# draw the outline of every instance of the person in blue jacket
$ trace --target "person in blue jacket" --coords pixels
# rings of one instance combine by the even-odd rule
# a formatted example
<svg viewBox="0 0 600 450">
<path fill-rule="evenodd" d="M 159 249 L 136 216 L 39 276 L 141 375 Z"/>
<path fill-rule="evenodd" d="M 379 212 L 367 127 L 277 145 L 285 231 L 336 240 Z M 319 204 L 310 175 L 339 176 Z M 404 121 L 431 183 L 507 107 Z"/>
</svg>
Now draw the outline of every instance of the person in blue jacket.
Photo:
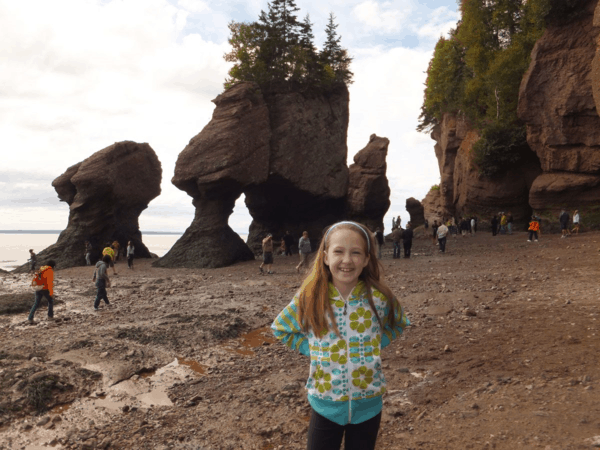
<svg viewBox="0 0 600 450">
<path fill-rule="evenodd" d="M 387 388 L 381 365 L 381 351 L 410 324 L 397 299 L 383 280 L 376 254 L 377 247 L 372 234 L 365 226 L 355 222 L 343 221 L 328 228 L 320 245 L 310 272 L 292 301 L 277 317 L 272 326 L 275 336 L 289 347 L 310 358 L 310 368 L 306 387 L 312 411 L 308 433 L 308 450 L 339 449 L 345 433 L 346 450 L 374 450 L 381 418 L 382 398 Z"/>
</svg>

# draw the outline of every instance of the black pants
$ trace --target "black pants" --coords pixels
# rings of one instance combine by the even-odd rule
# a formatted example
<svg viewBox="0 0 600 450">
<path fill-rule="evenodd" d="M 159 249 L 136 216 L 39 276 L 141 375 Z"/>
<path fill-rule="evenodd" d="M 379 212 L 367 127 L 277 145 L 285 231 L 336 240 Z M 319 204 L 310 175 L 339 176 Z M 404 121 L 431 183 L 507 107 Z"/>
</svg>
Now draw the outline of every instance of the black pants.
<svg viewBox="0 0 600 450">
<path fill-rule="evenodd" d="M 285 256 L 292 256 L 291 246 L 287 246 L 286 244 L 285 249 Z"/>
<path fill-rule="evenodd" d="M 128 266 L 129 267 L 131 268 L 133 265 L 133 261 L 134 257 L 133 255 L 129 255 L 127 258 Z"/>
<path fill-rule="evenodd" d="M 105 304 L 110 304 L 107 296 L 106 285 L 106 281 L 101 278 L 96 281 L 97 293 L 97 295 L 94 304 L 94 308 L 98 308 L 100 303 L 100 300 L 104 300 Z"/>
<path fill-rule="evenodd" d="M 412 241 L 405 241 L 403 242 L 404 252 L 404 257 L 406 258 L 410 258 L 412 243 Z"/>
<path fill-rule="evenodd" d="M 343 426 L 331 421 L 312 410 L 308 433 L 308 437 L 307 450 L 339 450 L 345 432 L 345 450 L 374 450 L 381 419 L 381 412 L 373 418 L 359 424 L 350 424 Z"/>
<path fill-rule="evenodd" d="M 538 235 L 537 231 L 530 230 L 529 233 L 529 240 L 538 240 Z"/>
<path fill-rule="evenodd" d="M 444 237 L 438 239 L 440 251 L 444 253 L 445 252 L 446 240 L 448 238 Z"/>
</svg>

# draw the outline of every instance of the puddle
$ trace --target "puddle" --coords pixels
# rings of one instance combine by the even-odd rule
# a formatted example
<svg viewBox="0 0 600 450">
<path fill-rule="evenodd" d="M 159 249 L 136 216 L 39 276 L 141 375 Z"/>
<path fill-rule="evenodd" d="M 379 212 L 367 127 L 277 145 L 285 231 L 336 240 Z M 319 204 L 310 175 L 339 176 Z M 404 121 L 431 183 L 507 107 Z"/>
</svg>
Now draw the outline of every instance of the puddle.
<svg viewBox="0 0 600 450">
<path fill-rule="evenodd" d="M 184 365 L 188 367 L 193 370 L 196 374 L 204 375 L 206 367 L 202 365 L 196 361 L 191 360 L 187 360 L 183 358 L 177 358 L 177 361 L 179 365 Z"/>
<path fill-rule="evenodd" d="M 226 348 L 230 351 L 247 356 L 255 356 L 254 349 L 262 346 L 265 342 L 271 344 L 277 342 L 276 338 L 272 334 L 270 327 L 265 327 L 254 330 L 242 335 L 233 341 L 239 346 L 233 348 L 231 347 Z"/>
<path fill-rule="evenodd" d="M 66 403 L 64 404 L 58 405 L 51 409 L 50 412 L 52 414 L 61 414 L 67 411 L 71 408 L 72 404 L 73 403 Z"/>
</svg>

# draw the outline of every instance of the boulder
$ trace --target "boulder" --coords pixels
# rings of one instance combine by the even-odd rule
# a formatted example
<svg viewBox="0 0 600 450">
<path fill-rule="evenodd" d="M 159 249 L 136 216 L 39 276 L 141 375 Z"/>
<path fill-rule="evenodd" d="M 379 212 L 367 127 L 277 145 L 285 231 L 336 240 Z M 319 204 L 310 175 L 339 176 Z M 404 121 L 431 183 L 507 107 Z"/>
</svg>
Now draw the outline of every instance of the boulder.
<svg viewBox="0 0 600 450">
<path fill-rule="evenodd" d="M 410 221 L 413 229 L 419 226 L 424 224 L 425 220 L 424 212 L 424 208 L 420 201 L 412 197 L 406 200 L 405 208 L 408 212 L 410 216 Z"/>
<path fill-rule="evenodd" d="M 52 182 L 60 200 L 69 203 L 69 218 L 67 227 L 59 236 L 57 242 L 37 254 L 39 265 L 50 259 L 55 260 L 58 269 L 69 267 L 84 265 L 84 244 L 87 239 L 92 245 L 92 260 L 97 262 L 106 243 L 118 240 L 122 248 L 126 247 L 128 239 L 134 243 L 136 257 L 150 258 L 149 251 L 143 243 L 138 220 L 142 211 L 147 208 L 150 201 L 159 195 L 162 172 L 161 165 L 153 149 L 146 143 L 123 141 L 114 144 L 95 153 L 83 161 L 69 168 Z M 15 271 L 24 273 L 29 269 L 27 263 Z"/>
<path fill-rule="evenodd" d="M 424 218 L 426 218 L 431 226 L 436 219 L 440 223 L 442 219 L 449 216 L 444 212 L 446 211 L 443 204 L 441 191 L 439 186 L 431 188 L 422 201 Z"/>
<path fill-rule="evenodd" d="M 267 233 L 272 233 L 277 241 L 288 229 L 296 239 L 305 231 L 318 240 L 324 227 L 343 217 L 348 181 L 346 134 L 348 123 L 348 89 L 342 84 L 326 94 L 295 92 L 286 86 L 272 86 L 268 92 L 263 92 L 257 84 L 245 82 L 237 84 L 214 99 L 216 107 L 210 122 L 179 155 L 172 183 L 192 196 L 196 212 L 194 221 L 169 252 L 153 264 L 162 267 L 219 267 L 254 258 L 261 250 L 261 242 Z M 243 192 L 252 219 L 247 244 L 229 227 L 228 220 L 236 200 Z"/>
<path fill-rule="evenodd" d="M 359 151 L 354 158 L 354 162 L 349 169 L 349 182 L 347 198 L 347 218 L 362 223 L 374 231 L 377 227 L 384 231 L 383 218 L 390 205 L 390 190 L 386 174 L 386 160 L 389 143 L 389 139 L 372 134 L 366 147 Z"/>
<path fill-rule="evenodd" d="M 581 5 L 581 12 L 573 20 L 549 25 L 544 34 L 535 45 L 531 55 L 531 63 L 522 81 L 519 94 L 518 115 L 527 124 L 527 141 L 539 158 L 543 172 L 533 185 L 530 195 L 531 206 L 539 213 L 553 216 L 563 207 L 569 210 L 578 209 L 582 212 L 582 220 L 593 211 L 600 200 L 600 192 L 597 188 L 600 171 L 600 120 L 597 107 L 600 100 L 600 61 L 597 52 L 598 39 L 600 35 L 600 11 L 597 0 L 589 0 Z"/>
</svg>

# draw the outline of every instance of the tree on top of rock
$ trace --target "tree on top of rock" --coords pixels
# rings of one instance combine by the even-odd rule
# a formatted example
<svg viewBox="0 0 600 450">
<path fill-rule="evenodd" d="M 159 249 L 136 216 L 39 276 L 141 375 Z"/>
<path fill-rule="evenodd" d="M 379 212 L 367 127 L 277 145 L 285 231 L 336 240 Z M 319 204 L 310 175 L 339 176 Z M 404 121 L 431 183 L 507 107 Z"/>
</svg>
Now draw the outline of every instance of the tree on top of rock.
<svg viewBox="0 0 600 450">
<path fill-rule="evenodd" d="M 229 40 L 232 50 L 224 56 L 225 60 L 234 63 L 224 84 L 226 89 L 240 81 L 253 81 L 262 86 L 267 86 L 271 83 L 286 81 L 302 86 L 326 88 L 337 82 L 352 83 L 352 72 L 348 69 L 352 60 L 340 44 L 341 37 L 337 36 L 333 13 L 326 28 L 327 38 L 323 51 L 318 54 L 314 44 L 314 36 L 309 15 L 300 23 L 296 15 L 299 10 L 294 0 L 274 0 L 269 2 L 267 11 L 261 11 L 257 22 L 247 23 L 230 22 L 229 27 L 231 34 Z"/>
</svg>

